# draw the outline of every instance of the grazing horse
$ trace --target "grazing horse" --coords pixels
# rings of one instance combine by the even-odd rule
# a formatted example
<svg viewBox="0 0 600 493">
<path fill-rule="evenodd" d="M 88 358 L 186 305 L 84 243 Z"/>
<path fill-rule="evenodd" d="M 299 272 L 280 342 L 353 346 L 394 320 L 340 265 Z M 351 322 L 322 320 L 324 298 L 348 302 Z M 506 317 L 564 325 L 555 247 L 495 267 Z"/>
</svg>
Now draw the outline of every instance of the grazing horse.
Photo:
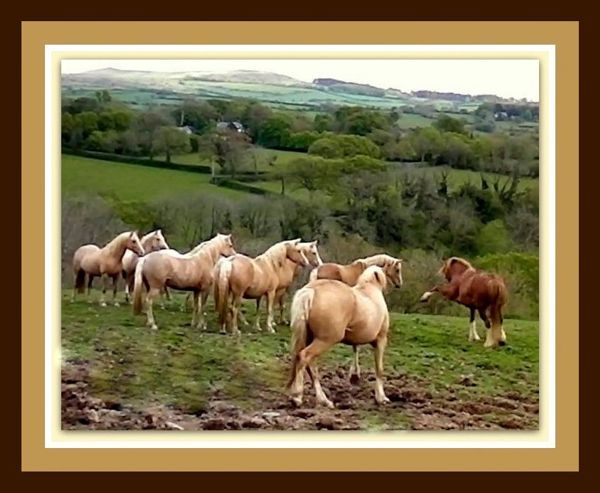
<svg viewBox="0 0 600 493">
<path fill-rule="evenodd" d="M 130 294 L 133 290 L 135 268 L 138 262 L 140 256 L 129 250 L 125 252 L 122 261 L 122 275 L 125 282 L 125 298 L 126 302 L 130 302 Z M 159 250 L 168 249 L 169 247 L 160 229 L 159 230 L 153 231 L 143 236 L 140 241 L 146 255 L 147 254 Z"/>
<path fill-rule="evenodd" d="M 503 321 L 502 308 L 506 304 L 508 296 L 504 280 L 499 276 L 476 270 L 468 261 L 457 257 L 451 257 L 444 262 L 439 272 L 448 280 L 446 284 L 436 286 L 423 294 L 420 301 L 425 302 L 437 291 L 447 299 L 462 304 L 470 309 L 469 341 L 480 339 L 476 329 L 475 311 L 478 312 L 487 330 L 487 336 L 483 347 L 492 347 L 506 344 L 506 335 L 503 328 Z"/>
<path fill-rule="evenodd" d="M 381 404 L 389 401 L 383 390 L 383 355 L 387 342 L 389 326 L 389 314 L 383 292 L 387 284 L 387 278 L 381 267 L 371 266 L 364 270 L 353 287 L 336 280 L 314 280 L 295 293 L 291 306 L 292 350 L 292 366 L 288 389 L 292 401 L 298 406 L 302 404 L 303 384 L 303 373 L 305 368 L 313 381 L 317 402 L 333 408 L 333 403 L 328 399 L 320 385 L 317 367 L 313 360 L 338 343 L 353 345 L 370 344 L 374 347 L 376 380 L 375 387 L 375 400 Z"/>
<path fill-rule="evenodd" d="M 280 274 L 285 269 L 286 259 L 302 266 L 308 266 L 308 260 L 299 246 L 300 239 L 279 242 L 260 255 L 253 259 L 241 254 L 222 260 L 217 267 L 215 277 L 214 291 L 215 305 L 222 333 L 226 332 L 227 321 L 229 317 L 232 334 L 240 334 L 238 327 L 238 316 L 243 298 L 257 300 L 257 310 L 258 312 L 260 298 L 267 296 L 267 331 L 274 332 L 273 323 L 273 307 L 277 291 L 280 285 Z M 260 331 L 260 326 L 258 316 L 255 323 L 256 328 Z"/>
<path fill-rule="evenodd" d="M 147 287 L 146 305 L 147 325 L 153 329 L 157 329 L 152 309 L 153 301 L 162 289 L 168 287 L 192 292 L 194 304 L 191 327 L 207 328 L 202 307 L 206 300 L 213 281 L 213 269 L 220 257 L 234 255 L 235 253 L 230 235 L 217 234 L 214 238 L 203 243 L 187 254 L 180 254 L 170 250 L 156 251 L 141 258 L 136 266 L 133 296 L 133 308 L 134 314 L 140 314 L 142 307 L 142 286 Z"/>
<path fill-rule="evenodd" d="M 100 302 L 101 306 L 106 306 L 105 295 L 109 278 L 113 279 L 113 303 L 117 306 L 116 296 L 119 277 L 122 271 L 122 259 L 128 249 L 137 255 L 144 255 L 144 250 L 140 242 L 137 232 L 125 232 L 120 234 L 103 247 L 92 244 L 83 245 L 76 250 L 73 257 L 73 267 L 75 280 L 72 301 L 74 301 L 77 293 L 83 293 L 86 275 L 88 276 L 87 293 L 89 295 L 94 277 L 101 277 L 103 281 L 103 287 Z"/>
</svg>

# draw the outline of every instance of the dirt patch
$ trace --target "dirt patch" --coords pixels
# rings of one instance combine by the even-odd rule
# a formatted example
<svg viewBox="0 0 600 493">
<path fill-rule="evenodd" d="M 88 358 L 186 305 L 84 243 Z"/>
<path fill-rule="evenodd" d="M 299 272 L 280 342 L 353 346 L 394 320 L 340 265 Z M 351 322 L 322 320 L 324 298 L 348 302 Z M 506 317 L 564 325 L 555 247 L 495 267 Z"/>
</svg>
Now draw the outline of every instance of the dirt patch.
<svg viewBox="0 0 600 493">
<path fill-rule="evenodd" d="M 403 428 L 419 430 L 460 429 L 536 429 L 538 425 L 539 403 L 525 399 L 517 393 L 476 399 L 467 402 L 458 398 L 452 388 L 439 393 L 427 390 L 427 383 L 403 374 L 387 374 L 385 382 L 386 393 L 392 402 L 382 407 L 375 404 L 373 389 L 374 375 L 365 375 L 358 382 L 350 383 L 347 377 L 347 369 L 339 367 L 329 371 L 322 371 L 322 384 L 329 397 L 337 406 L 333 410 L 315 406 L 314 394 L 308 382 L 305 383 L 304 407 L 293 407 L 283 392 L 264 391 L 255 402 L 260 403 L 261 409 L 248 409 L 230 401 L 219 391 L 215 391 L 204 408 L 191 415 L 159 404 L 137 409 L 123 402 L 105 401 L 89 394 L 89 363 L 85 361 L 72 361 L 62 367 L 62 429 L 86 429 L 109 430 L 125 429 L 194 430 L 356 430 L 369 428 L 368 419 L 373 418 L 382 423 L 381 428 Z M 402 421 L 392 420 L 391 416 L 402 416 Z"/>
</svg>

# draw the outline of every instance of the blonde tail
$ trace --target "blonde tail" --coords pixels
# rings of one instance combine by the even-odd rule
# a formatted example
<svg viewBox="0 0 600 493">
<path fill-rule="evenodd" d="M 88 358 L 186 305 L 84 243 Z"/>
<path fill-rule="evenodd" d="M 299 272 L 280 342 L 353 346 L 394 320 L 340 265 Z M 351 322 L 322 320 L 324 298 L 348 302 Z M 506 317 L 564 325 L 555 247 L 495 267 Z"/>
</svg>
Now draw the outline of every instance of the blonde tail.
<svg viewBox="0 0 600 493">
<path fill-rule="evenodd" d="M 133 299 L 133 313 L 137 315 L 141 313 L 143 304 L 142 301 L 143 275 L 143 268 L 146 257 L 141 257 L 137 263 L 135 270 L 134 278 Z"/>
<path fill-rule="evenodd" d="M 295 379 L 297 368 L 299 361 L 299 353 L 307 346 L 309 333 L 308 320 L 315 292 L 312 288 L 305 287 L 296 292 L 293 299 L 291 307 L 291 321 L 290 325 L 292 330 L 291 347 L 292 358 L 293 362 L 290 377 L 287 386 L 290 387 Z"/>
<path fill-rule="evenodd" d="M 226 323 L 229 294 L 229 280 L 232 270 L 232 261 L 225 259 L 219 262 L 216 268 L 213 293 L 215 302 L 215 309 L 219 318 L 219 322 L 222 326 Z"/>
</svg>

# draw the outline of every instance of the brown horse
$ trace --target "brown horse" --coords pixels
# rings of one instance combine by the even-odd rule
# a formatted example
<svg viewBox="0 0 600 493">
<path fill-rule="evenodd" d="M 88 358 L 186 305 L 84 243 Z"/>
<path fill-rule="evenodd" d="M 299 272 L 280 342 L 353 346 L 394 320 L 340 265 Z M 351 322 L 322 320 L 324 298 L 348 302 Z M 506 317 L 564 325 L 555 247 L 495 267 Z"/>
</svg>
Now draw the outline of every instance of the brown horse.
<svg viewBox="0 0 600 493">
<path fill-rule="evenodd" d="M 133 308 L 134 314 L 140 314 L 142 307 L 142 287 L 145 286 L 148 291 L 146 298 L 146 305 L 147 325 L 153 329 L 157 329 L 152 309 L 153 301 L 160 292 L 166 287 L 193 292 L 194 307 L 191 326 L 205 329 L 206 325 L 203 311 L 203 307 L 213 281 L 213 268 L 221 256 L 230 256 L 236 253 L 232 244 L 231 235 L 217 234 L 214 238 L 201 244 L 189 253 L 184 255 L 168 250 L 156 251 L 141 258 L 136 266 L 133 297 Z"/>
<path fill-rule="evenodd" d="M 388 282 L 399 288 L 403 285 L 402 270 L 403 260 L 384 254 L 376 255 L 356 260 L 350 264 L 345 265 L 333 263 L 326 263 L 313 270 L 310 277 L 311 281 L 318 279 L 329 279 L 341 281 L 350 286 L 355 285 L 360 275 L 370 266 L 374 265 L 382 268 L 388 280 Z M 357 346 L 353 346 L 354 357 L 348 378 L 353 382 L 360 380 L 359 349 Z"/>
<path fill-rule="evenodd" d="M 241 254 L 223 260 L 217 265 L 215 277 L 214 292 L 215 304 L 222 333 L 226 333 L 226 327 L 229 319 L 232 334 L 238 335 L 240 332 L 238 328 L 238 320 L 242 299 L 257 299 L 257 311 L 259 306 L 259 300 L 265 295 L 267 299 L 267 331 L 274 332 L 273 323 L 273 307 L 276 293 L 280 286 L 280 274 L 285 268 L 286 258 L 302 266 L 308 266 L 308 261 L 299 246 L 300 239 L 278 242 L 262 254 L 253 259 Z M 256 326 L 260 331 L 259 319 L 257 315 Z"/>
<path fill-rule="evenodd" d="M 297 405 L 301 405 L 303 390 L 303 371 L 307 370 L 314 384 L 317 402 L 333 408 L 333 403 L 328 399 L 320 385 L 315 359 L 336 344 L 341 343 L 357 346 L 370 343 L 375 351 L 375 370 L 376 374 L 375 393 L 375 400 L 381 404 L 389 401 L 383 390 L 383 355 L 387 342 L 389 327 L 389 315 L 383 292 L 387 284 L 387 278 L 382 269 L 376 266 L 371 266 L 362 273 L 353 287 L 336 280 L 316 280 L 297 291 L 292 301 L 291 316 L 292 340 L 291 344 L 293 362 L 288 387 L 291 399 Z"/>
<path fill-rule="evenodd" d="M 101 248 L 93 244 L 83 245 L 76 250 L 73 257 L 73 267 L 75 280 L 72 301 L 74 301 L 77 293 L 84 293 L 85 276 L 88 275 L 87 291 L 88 297 L 94 277 L 101 277 L 103 281 L 103 287 L 100 302 L 101 306 L 106 306 L 105 295 L 109 278 L 113 279 L 113 303 L 117 306 L 116 296 L 119 277 L 122 271 L 122 259 L 128 249 L 137 255 L 144 255 L 144 250 L 140 242 L 137 232 L 123 232 Z"/>
<path fill-rule="evenodd" d="M 130 302 L 130 294 L 133 290 L 135 268 L 138 262 L 140 256 L 129 250 L 125 252 L 122 261 L 122 275 L 125 282 L 125 298 L 126 302 Z M 146 254 L 159 250 L 168 249 L 169 247 L 160 229 L 159 230 L 153 231 L 143 236 L 140 240 L 143 249 Z"/>
<path fill-rule="evenodd" d="M 480 339 L 476 329 L 475 311 L 477 311 L 485 325 L 487 332 L 485 347 L 492 347 L 506 344 L 506 335 L 503 328 L 503 319 L 502 310 L 507 301 L 508 295 L 504 280 L 498 276 L 477 270 L 466 260 L 456 257 L 452 257 L 444 262 L 439 272 L 448 280 L 446 284 L 436 286 L 422 295 L 421 301 L 426 302 L 436 291 L 447 299 L 462 304 L 470 309 L 469 341 Z"/>
</svg>

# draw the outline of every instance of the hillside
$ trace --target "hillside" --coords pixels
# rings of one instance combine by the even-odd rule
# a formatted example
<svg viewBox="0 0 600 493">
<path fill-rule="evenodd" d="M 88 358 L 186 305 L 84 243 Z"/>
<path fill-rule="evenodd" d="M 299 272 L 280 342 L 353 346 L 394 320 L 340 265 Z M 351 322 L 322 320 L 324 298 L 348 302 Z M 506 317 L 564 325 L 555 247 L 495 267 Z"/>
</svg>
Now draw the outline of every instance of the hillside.
<svg viewBox="0 0 600 493">
<path fill-rule="evenodd" d="M 282 74 L 249 70 L 240 70 L 222 73 L 198 72 L 163 72 L 135 71 L 108 68 L 75 74 L 63 74 L 62 79 L 62 89 L 65 96 L 82 96 L 99 89 L 110 89 L 118 99 L 130 104 L 143 105 L 153 103 L 168 104 L 188 96 L 219 99 L 248 98 L 275 105 L 309 109 L 327 105 L 347 105 L 386 108 L 428 104 L 436 109 L 452 111 L 474 111 L 480 102 L 486 101 L 503 102 L 514 102 L 494 96 L 476 96 L 428 91 L 405 92 L 396 88 L 383 89 L 378 87 L 330 78 L 318 78 L 309 83 Z"/>
</svg>

